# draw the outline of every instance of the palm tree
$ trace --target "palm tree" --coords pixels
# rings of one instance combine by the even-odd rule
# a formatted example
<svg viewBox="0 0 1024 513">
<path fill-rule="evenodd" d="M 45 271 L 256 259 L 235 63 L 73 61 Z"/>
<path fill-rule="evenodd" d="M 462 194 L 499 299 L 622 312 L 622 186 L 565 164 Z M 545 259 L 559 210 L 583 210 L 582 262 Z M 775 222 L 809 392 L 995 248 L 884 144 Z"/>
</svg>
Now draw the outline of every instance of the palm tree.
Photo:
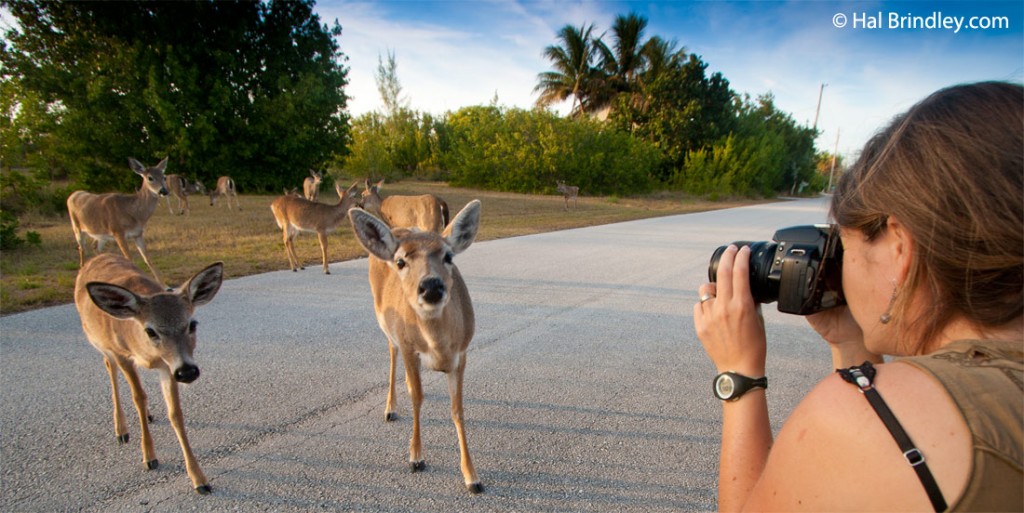
<svg viewBox="0 0 1024 513">
<path fill-rule="evenodd" d="M 542 54 L 552 62 L 553 71 L 538 73 L 538 83 L 534 90 L 541 93 L 536 102 L 537 105 L 542 107 L 563 101 L 570 97 L 574 98 L 570 112 L 575 116 L 584 110 L 588 80 L 592 75 L 592 38 L 593 24 L 585 25 L 578 28 L 566 24 L 557 34 L 562 45 L 549 45 Z"/>
</svg>

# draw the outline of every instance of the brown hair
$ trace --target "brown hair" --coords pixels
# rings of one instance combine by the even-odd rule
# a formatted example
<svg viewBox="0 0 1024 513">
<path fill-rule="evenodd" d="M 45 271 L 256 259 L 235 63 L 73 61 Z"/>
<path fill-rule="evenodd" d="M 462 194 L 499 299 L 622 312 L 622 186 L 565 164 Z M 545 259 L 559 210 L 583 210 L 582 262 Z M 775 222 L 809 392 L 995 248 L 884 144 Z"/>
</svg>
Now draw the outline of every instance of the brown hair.
<svg viewBox="0 0 1024 513">
<path fill-rule="evenodd" d="M 1000 327 L 1024 315 L 1024 87 L 995 81 L 950 87 L 932 94 L 895 120 L 868 142 L 856 163 L 839 181 L 829 214 L 841 226 L 862 231 L 870 241 L 883 232 L 889 215 L 898 219 L 907 227 L 917 250 L 905 283 L 900 284 L 892 312 L 909 351 L 917 354 L 955 318 L 963 318 L 979 329 Z M 911 293 L 921 286 L 929 287 L 936 302 L 915 319 L 906 319 L 906 309 Z"/>
</svg>

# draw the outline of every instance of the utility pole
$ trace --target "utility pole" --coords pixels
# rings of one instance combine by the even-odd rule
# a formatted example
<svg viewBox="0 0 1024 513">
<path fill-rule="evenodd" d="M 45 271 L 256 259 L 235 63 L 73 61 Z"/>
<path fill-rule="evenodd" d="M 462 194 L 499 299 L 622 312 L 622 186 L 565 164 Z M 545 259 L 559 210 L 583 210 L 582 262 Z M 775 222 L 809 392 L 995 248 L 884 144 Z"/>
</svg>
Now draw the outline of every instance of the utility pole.
<svg viewBox="0 0 1024 513">
<path fill-rule="evenodd" d="M 818 120 L 820 112 L 821 103 L 824 87 L 828 84 L 822 83 L 819 90 L 819 96 L 813 126 L 815 133 L 817 129 Z"/>
<path fill-rule="evenodd" d="M 840 133 L 841 129 L 837 129 L 837 135 L 834 150 L 832 156 L 830 175 L 828 188 L 828 192 L 831 193 L 833 185 L 833 180 L 837 157 L 838 145 Z"/>
</svg>

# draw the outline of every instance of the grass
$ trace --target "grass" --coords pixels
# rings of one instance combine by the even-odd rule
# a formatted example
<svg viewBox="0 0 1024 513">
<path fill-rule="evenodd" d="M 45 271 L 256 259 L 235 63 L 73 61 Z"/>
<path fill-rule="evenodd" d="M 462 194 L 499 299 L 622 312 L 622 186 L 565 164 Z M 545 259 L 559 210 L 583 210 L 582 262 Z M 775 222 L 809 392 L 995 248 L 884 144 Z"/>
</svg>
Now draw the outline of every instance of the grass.
<svg viewBox="0 0 1024 513">
<path fill-rule="evenodd" d="M 171 215 L 163 198 L 146 228 L 145 239 L 150 260 L 170 286 L 178 285 L 210 262 L 223 261 L 228 279 L 288 268 L 281 231 L 276 225 L 269 207 L 276 196 L 242 195 L 241 210 L 228 211 L 222 199 L 213 208 L 203 196 L 192 196 L 190 215 Z M 446 199 L 453 215 L 473 198 L 482 201 L 482 221 L 477 240 L 481 241 L 660 216 L 734 207 L 751 201 L 709 201 L 665 193 L 639 197 L 580 197 L 577 210 L 565 210 L 562 197 L 493 192 L 451 187 L 441 183 L 421 182 L 402 182 L 383 186 L 383 194 L 434 194 Z M 38 245 L 28 245 L 0 254 L 0 314 L 9 314 L 41 307 L 72 302 L 74 284 L 78 269 L 77 248 L 66 215 L 49 217 L 27 216 L 20 220 L 21 231 L 38 231 L 43 241 Z M 328 256 L 331 263 L 366 256 L 349 230 L 343 228 L 329 235 Z M 303 234 L 296 239 L 296 251 L 307 267 L 306 272 L 321 272 L 319 247 L 315 235 Z M 334 191 L 323 187 L 320 202 L 336 203 Z M 145 265 L 130 241 L 131 258 L 145 271 Z M 93 247 L 86 247 L 86 259 L 96 253 Z M 110 242 L 104 250 L 117 252 L 116 245 Z"/>
</svg>

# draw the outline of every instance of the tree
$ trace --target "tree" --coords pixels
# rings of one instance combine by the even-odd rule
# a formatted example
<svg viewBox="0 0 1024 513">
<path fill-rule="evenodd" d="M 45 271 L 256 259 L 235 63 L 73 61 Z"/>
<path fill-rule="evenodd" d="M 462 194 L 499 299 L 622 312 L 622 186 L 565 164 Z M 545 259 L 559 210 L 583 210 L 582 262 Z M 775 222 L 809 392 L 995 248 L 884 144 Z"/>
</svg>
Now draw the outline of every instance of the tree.
<svg viewBox="0 0 1024 513">
<path fill-rule="evenodd" d="M 533 92 L 541 92 L 536 102 L 538 106 L 545 107 L 572 97 L 571 115 L 578 116 L 587 110 L 585 102 L 592 85 L 590 82 L 595 76 L 592 64 L 594 42 L 592 38 L 593 24 L 577 28 L 567 24 L 559 31 L 558 38 L 562 43 L 561 45 L 551 45 L 545 48 L 544 54 L 552 63 L 554 70 L 538 74 L 538 83 Z"/>
<path fill-rule="evenodd" d="M 341 33 L 340 24 L 328 29 L 312 11 L 312 0 L 257 3 L 240 1 L 150 2 L 49 2 L 33 0 L 13 0 L 5 3 L 22 28 L 5 34 L 10 44 L 0 55 L 4 80 L 20 80 L 26 93 L 38 96 L 55 118 L 48 160 L 67 170 L 80 184 L 93 190 L 130 189 L 137 185 L 133 175 L 125 171 L 125 159 L 130 156 L 151 162 L 170 155 L 173 172 L 211 182 L 220 174 L 231 174 L 244 190 L 276 190 L 300 180 L 310 167 L 318 167 L 346 149 L 347 127 L 344 56 L 335 40 Z"/>
</svg>

